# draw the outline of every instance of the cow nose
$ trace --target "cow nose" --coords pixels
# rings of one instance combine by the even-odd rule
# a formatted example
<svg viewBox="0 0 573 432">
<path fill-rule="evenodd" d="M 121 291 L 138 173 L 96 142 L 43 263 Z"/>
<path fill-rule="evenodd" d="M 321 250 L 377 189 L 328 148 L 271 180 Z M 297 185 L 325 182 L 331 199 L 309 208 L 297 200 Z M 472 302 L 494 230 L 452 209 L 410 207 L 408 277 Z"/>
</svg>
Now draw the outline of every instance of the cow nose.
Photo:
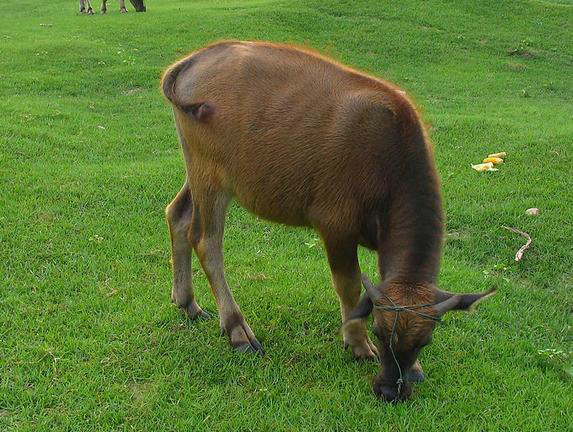
<svg viewBox="0 0 573 432">
<path fill-rule="evenodd" d="M 388 386 L 384 386 L 380 388 L 379 392 L 378 397 L 383 399 L 388 402 L 393 402 L 397 401 L 398 397 L 397 388 L 395 388 Z"/>
<path fill-rule="evenodd" d="M 398 393 L 398 385 L 389 385 L 385 383 L 382 383 L 376 380 L 373 385 L 373 390 L 375 394 L 378 398 L 382 399 L 387 402 L 395 402 L 404 401 L 408 399 L 412 393 L 412 389 L 410 384 L 404 381 L 400 387 L 400 393 Z"/>
</svg>

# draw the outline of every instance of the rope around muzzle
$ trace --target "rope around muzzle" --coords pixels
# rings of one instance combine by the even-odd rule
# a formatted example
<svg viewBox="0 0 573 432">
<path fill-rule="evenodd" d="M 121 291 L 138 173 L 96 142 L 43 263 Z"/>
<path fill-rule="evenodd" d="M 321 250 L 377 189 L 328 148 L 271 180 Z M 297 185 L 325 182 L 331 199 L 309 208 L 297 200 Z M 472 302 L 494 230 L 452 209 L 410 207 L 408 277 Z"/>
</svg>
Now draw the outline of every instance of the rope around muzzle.
<svg viewBox="0 0 573 432">
<path fill-rule="evenodd" d="M 419 311 L 418 309 L 421 309 L 435 306 L 435 304 L 422 304 L 405 306 L 401 305 L 396 305 L 392 299 L 386 295 L 383 296 L 390 301 L 391 305 L 375 305 L 375 308 L 384 311 L 391 312 L 395 312 L 395 316 L 390 337 L 389 348 L 399 372 L 399 377 L 396 382 L 398 390 L 397 393 L 398 397 L 400 396 L 402 385 L 404 381 L 402 370 L 395 354 L 393 347 L 397 324 L 401 312 L 410 312 L 422 318 L 436 322 L 441 322 L 441 317 L 427 314 Z"/>
</svg>

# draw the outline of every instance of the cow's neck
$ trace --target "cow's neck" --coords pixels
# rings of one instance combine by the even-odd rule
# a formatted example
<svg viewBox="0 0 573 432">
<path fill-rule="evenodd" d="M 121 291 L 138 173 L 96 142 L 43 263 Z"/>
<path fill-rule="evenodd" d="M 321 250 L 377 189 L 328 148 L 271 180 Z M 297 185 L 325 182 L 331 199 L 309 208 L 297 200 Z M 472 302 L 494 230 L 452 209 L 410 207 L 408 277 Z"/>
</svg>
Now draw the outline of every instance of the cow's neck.
<svg viewBox="0 0 573 432">
<path fill-rule="evenodd" d="M 415 178 L 407 184 L 401 184 L 394 193 L 389 206 L 380 218 L 379 249 L 379 266 L 382 277 L 386 280 L 398 280 L 416 283 L 436 283 L 439 269 L 443 231 L 443 221 L 441 200 L 437 178 L 433 176 Z"/>
</svg>

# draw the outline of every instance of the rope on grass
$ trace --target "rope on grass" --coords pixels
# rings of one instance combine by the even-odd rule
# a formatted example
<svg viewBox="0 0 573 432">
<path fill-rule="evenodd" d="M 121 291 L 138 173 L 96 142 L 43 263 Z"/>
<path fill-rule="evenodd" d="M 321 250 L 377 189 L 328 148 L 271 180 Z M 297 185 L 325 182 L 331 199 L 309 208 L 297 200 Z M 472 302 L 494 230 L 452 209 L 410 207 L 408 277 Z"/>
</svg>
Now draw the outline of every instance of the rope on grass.
<svg viewBox="0 0 573 432">
<path fill-rule="evenodd" d="M 529 234 L 518 229 L 512 227 L 504 226 L 501 227 L 505 229 L 518 234 L 526 238 L 527 242 L 516 252 L 515 259 L 517 262 L 521 260 L 525 251 L 529 248 L 531 243 L 532 243 L 532 240 Z"/>
</svg>

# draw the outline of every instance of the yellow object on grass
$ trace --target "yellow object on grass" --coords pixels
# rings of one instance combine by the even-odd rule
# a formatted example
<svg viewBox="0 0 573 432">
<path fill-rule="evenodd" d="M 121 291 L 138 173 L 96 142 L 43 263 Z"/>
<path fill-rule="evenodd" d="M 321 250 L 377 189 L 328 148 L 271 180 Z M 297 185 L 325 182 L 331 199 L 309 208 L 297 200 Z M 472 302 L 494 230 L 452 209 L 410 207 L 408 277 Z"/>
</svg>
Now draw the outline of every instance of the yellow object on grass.
<svg viewBox="0 0 573 432">
<path fill-rule="evenodd" d="M 492 167 L 494 166 L 492 162 L 486 162 L 488 163 L 483 163 L 475 165 L 471 165 L 474 170 L 482 172 L 485 171 L 497 171 L 497 169 Z"/>
<path fill-rule="evenodd" d="M 484 163 L 492 163 L 495 165 L 503 164 L 504 160 L 500 157 L 491 157 L 491 156 L 489 157 L 484 159 L 483 162 Z"/>
</svg>

